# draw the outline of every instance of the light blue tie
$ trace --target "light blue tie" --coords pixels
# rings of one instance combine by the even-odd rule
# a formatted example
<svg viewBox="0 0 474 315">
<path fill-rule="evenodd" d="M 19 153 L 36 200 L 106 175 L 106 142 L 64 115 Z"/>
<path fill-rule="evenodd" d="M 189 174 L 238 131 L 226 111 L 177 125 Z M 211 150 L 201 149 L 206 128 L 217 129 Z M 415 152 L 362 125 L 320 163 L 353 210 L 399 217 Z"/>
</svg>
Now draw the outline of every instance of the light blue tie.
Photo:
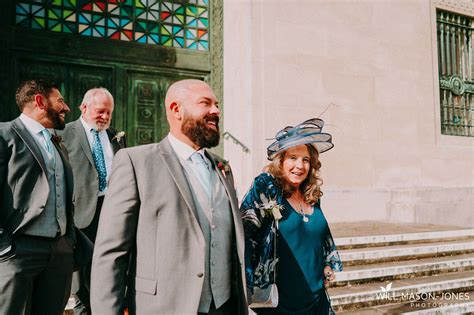
<svg viewBox="0 0 474 315">
<path fill-rule="evenodd" d="M 51 134 L 48 129 L 47 130 L 46 128 L 42 130 L 41 133 L 45 140 L 45 147 L 48 153 L 49 153 L 52 155 L 52 159 L 54 160 L 54 156 L 53 145 L 51 139 Z"/>
<path fill-rule="evenodd" d="M 209 199 L 211 196 L 210 177 L 210 173 L 208 165 L 201 153 L 197 152 L 194 152 L 191 156 L 191 160 L 195 166 L 195 168 L 197 171 L 199 176 L 198 177 L 199 180 L 203 186 L 206 193 Z"/>
<path fill-rule="evenodd" d="M 106 187 L 106 183 L 107 173 L 106 167 L 103 150 L 100 140 L 98 131 L 94 129 L 90 129 L 93 136 L 92 154 L 96 169 L 98 173 L 99 179 L 99 191 L 104 191 Z"/>
</svg>

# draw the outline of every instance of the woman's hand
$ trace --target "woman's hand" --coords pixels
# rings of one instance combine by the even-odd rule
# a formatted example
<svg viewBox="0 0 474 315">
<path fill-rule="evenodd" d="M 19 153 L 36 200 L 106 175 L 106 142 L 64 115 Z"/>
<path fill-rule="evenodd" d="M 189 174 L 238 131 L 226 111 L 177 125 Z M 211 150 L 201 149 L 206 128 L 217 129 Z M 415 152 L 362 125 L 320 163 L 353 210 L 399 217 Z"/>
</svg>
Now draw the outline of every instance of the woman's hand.
<svg viewBox="0 0 474 315">
<path fill-rule="evenodd" d="M 324 285 L 326 289 L 328 287 L 330 282 L 335 280 L 335 275 L 333 270 L 332 270 L 330 266 L 326 266 L 324 269 Z"/>
</svg>

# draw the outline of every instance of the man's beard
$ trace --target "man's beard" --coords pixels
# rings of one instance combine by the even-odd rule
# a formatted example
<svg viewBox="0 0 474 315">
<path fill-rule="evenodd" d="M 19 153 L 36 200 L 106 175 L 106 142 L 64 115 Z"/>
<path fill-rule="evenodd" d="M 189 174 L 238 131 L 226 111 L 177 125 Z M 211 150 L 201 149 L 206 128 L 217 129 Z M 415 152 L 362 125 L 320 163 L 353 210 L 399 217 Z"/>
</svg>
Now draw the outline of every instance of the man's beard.
<svg viewBox="0 0 474 315">
<path fill-rule="evenodd" d="M 48 107 L 47 110 L 48 116 L 51 120 L 54 129 L 63 130 L 65 127 L 65 122 L 60 116 L 60 114 L 63 112 L 56 112 L 52 107 Z"/>
<path fill-rule="evenodd" d="M 104 123 L 99 124 L 95 122 L 92 123 L 92 127 L 96 130 L 100 132 L 100 131 L 105 130 L 107 130 L 110 126 L 110 119 L 109 122 L 104 124 Z"/>
<path fill-rule="evenodd" d="M 185 114 L 181 128 L 182 133 L 187 136 L 190 140 L 201 148 L 211 148 L 217 146 L 219 143 L 220 136 L 218 122 L 219 124 L 219 117 L 217 116 L 208 115 L 201 119 L 195 119 L 190 116 Z M 208 121 L 215 121 L 217 130 L 207 126 L 206 123 Z"/>
</svg>

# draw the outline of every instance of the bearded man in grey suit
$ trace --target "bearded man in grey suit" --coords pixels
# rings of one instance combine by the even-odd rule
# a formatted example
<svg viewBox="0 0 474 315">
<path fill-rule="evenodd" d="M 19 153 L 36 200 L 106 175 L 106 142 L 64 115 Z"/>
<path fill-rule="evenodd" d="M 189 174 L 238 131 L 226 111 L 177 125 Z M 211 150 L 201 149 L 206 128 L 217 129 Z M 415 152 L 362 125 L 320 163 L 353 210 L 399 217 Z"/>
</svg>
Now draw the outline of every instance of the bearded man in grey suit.
<svg viewBox="0 0 474 315">
<path fill-rule="evenodd" d="M 72 197 L 73 189 L 72 174 L 65 150 L 61 146 L 60 139 L 56 136 L 51 137 L 50 128 L 63 129 L 65 114 L 70 111 L 57 86 L 37 80 L 30 80 L 22 83 L 17 90 L 16 99 L 21 115 L 13 121 L 0 124 L 0 274 L 0 314 L 62 314 L 69 296 L 74 261 L 73 252 L 76 237 L 74 229 Z"/>
<path fill-rule="evenodd" d="M 206 149 L 217 145 L 219 141 L 219 118 L 220 110 L 214 92 L 206 83 L 198 80 L 183 80 L 172 84 L 168 90 L 165 101 L 167 119 L 170 126 L 170 134 L 159 143 L 121 150 L 116 156 L 101 215 L 92 266 L 91 301 L 93 314 L 121 314 L 127 306 L 130 314 L 247 314 L 243 267 L 244 251 L 243 231 L 231 172 L 228 164 Z"/>
<path fill-rule="evenodd" d="M 93 243 L 95 241 L 100 213 L 107 187 L 107 182 L 111 169 L 113 157 L 117 151 L 125 146 L 125 138 L 114 129 L 110 127 L 114 106 L 114 98 L 106 88 L 93 88 L 86 92 L 80 106 L 81 112 L 81 117 L 75 121 L 67 124 L 62 136 L 67 149 L 74 176 L 74 204 L 75 208 L 74 219 L 76 224 Z M 75 297 L 74 314 L 90 314 L 90 273 L 91 263 L 87 263 L 79 272 L 74 274 L 74 286 L 73 290 Z"/>
</svg>

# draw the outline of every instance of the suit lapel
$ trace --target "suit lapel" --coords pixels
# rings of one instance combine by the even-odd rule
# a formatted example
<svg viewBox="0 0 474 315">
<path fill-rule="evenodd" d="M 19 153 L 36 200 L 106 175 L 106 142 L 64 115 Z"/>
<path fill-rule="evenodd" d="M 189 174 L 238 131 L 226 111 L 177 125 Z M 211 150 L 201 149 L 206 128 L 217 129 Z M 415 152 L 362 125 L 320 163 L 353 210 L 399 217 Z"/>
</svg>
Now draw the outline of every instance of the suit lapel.
<svg viewBox="0 0 474 315">
<path fill-rule="evenodd" d="M 221 170 L 217 167 L 218 162 L 215 158 L 209 151 L 205 150 L 205 153 L 207 157 L 211 162 L 219 177 L 219 178 L 224 185 L 226 193 L 231 201 L 232 208 L 238 208 L 238 205 L 234 204 L 235 190 L 233 186 L 229 181 L 224 175 Z"/>
<path fill-rule="evenodd" d="M 73 177 L 72 172 L 71 166 L 68 159 L 66 151 L 61 143 L 57 142 L 53 136 L 52 142 L 56 148 L 61 158 L 63 165 L 64 171 L 66 178 L 67 195 L 68 199 L 66 200 L 72 200 Z"/>
<path fill-rule="evenodd" d="M 74 121 L 73 130 L 73 134 L 78 137 L 79 142 L 82 149 L 84 153 L 92 165 L 95 167 L 89 142 L 87 138 L 87 135 L 85 130 L 79 118 L 75 123 Z"/>
<path fill-rule="evenodd" d="M 191 191 L 182 166 L 180 162 L 178 157 L 172 148 L 168 140 L 164 139 L 160 144 L 160 150 L 166 166 L 167 167 L 181 194 L 187 205 L 194 215 L 196 220 L 198 220 L 197 210 L 194 203 Z"/>
<path fill-rule="evenodd" d="M 39 147 L 38 146 L 36 142 L 30 133 L 26 128 L 19 118 L 18 118 L 13 121 L 12 126 L 15 131 L 23 141 L 37 161 L 41 167 L 44 173 L 47 174 L 46 167 L 44 160 Z"/>
<path fill-rule="evenodd" d="M 110 128 L 106 130 L 109 140 L 111 144 L 114 155 L 116 154 L 119 149 L 121 149 L 121 146 L 117 138 L 115 138 L 116 134 L 115 130 L 114 130 Z"/>
</svg>

